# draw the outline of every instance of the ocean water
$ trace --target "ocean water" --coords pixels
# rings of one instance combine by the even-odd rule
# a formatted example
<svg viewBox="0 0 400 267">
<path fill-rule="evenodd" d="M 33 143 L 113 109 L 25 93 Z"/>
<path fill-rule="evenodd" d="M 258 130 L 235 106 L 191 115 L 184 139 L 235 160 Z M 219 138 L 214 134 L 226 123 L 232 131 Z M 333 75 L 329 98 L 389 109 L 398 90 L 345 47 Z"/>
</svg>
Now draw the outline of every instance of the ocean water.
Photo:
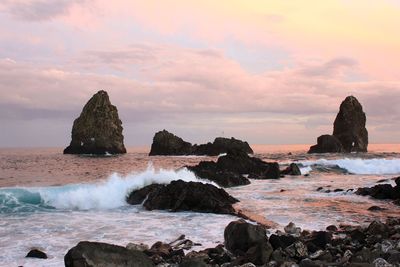
<svg viewBox="0 0 400 267">
<path fill-rule="evenodd" d="M 125 198 L 130 191 L 155 182 L 168 183 L 173 180 L 200 181 L 183 166 L 196 164 L 203 160 L 215 160 L 217 157 L 147 157 L 148 148 L 131 148 L 126 155 L 101 157 L 62 155 L 62 148 L 48 149 L 0 149 L 0 250 L 0 266 L 63 266 L 63 258 L 68 250 L 82 240 L 99 241 L 122 245 L 132 242 L 152 244 L 157 241 L 171 241 L 183 234 L 194 242 L 203 244 L 200 248 L 215 246 L 223 241 L 223 231 L 228 222 L 238 219 L 232 216 L 195 213 L 191 212 L 171 213 L 163 211 L 146 211 L 140 206 L 126 205 Z M 400 175 L 400 144 L 369 145 L 369 154 L 335 154 L 309 155 L 305 153 L 309 146 L 302 145 L 278 146 L 253 146 L 255 155 L 269 161 L 278 161 L 283 168 L 293 161 L 300 164 L 302 173 L 309 176 L 289 176 L 276 180 L 252 180 L 250 185 L 226 189 L 229 193 L 240 200 L 239 207 L 247 209 L 277 223 L 279 229 L 291 221 L 306 229 L 323 229 L 332 224 L 366 224 L 375 219 L 384 219 L 391 216 L 400 216 L 400 207 L 386 201 L 381 201 L 355 195 L 346 189 L 375 185 L 378 180 L 394 178 Z M 33 247 L 42 248 L 50 258 L 46 260 L 24 258 L 26 253 Z M 388 209 L 380 212 L 369 212 L 368 208 L 375 205 Z M 341 188 L 345 192 L 325 193 L 327 189 L 333 190 Z M 320 187 L 324 187 L 323 191 L 316 191 Z M 200 182 L 209 183 L 205 179 Z"/>
</svg>

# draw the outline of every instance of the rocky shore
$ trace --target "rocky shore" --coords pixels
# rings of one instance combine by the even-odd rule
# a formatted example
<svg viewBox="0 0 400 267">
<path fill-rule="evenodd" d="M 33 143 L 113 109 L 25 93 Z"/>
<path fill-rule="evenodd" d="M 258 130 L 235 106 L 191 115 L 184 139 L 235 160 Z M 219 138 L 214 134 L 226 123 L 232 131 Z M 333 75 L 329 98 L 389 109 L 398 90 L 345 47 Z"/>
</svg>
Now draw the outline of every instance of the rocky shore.
<svg viewBox="0 0 400 267">
<path fill-rule="evenodd" d="M 159 241 L 150 246 L 143 244 L 130 243 L 125 247 L 105 243 L 82 241 L 68 251 L 64 258 L 65 266 L 69 267 L 86 266 L 128 266 L 191 267 L 228 267 L 232 266 L 251 267 L 255 266 L 282 267 L 310 267 L 337 266 L 360 267 L 391 267 L 400 266 L 400 219 L 389 218 L 386 222 L 374 221 L 367 226 L 329 225 L 325 231 L 313 231 L 303 230 L 291 223 L 286 226 L 282 232 L 278 230 L 270 234 L 264 227 L 249 223 L 244 220 L 233 221 L 227 225 L 224 231 L 224 243 L 211 248 L 196 251 L 196 243 L 181 236 L 176 240 L 168 243 Z"/>
</svg>

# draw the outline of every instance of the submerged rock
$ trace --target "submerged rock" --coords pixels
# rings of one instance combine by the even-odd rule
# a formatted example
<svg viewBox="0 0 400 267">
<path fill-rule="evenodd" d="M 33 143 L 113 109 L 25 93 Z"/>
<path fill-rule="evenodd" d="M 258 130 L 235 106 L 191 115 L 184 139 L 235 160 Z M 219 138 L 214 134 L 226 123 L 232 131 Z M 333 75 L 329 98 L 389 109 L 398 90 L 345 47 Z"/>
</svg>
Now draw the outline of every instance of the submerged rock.
<svg viewBox="0 0 400 267">
<path fill-rule="evenodd" d="M 335 136 L 331 135 L 322 135 L 318 137 L 316 145 L 310 147 L 308 153 L 339 153 L 344 152 L 343 147 L 340 141 Z"/>
<path fill-rule="evenodd" d="M 235 214 L 235 211 L 232 205 L 239 201 L 230 195 L 224 190 L 216 187 L 210 184 L 204 184 L 200 182 L 185 182 L 181 180 L 173 181 L 168 185 L 154 186 L 150 189 L 151 185 L 140 190 L 148 190 L 147 198 L 142 205 L 148 210 L 169 210 L 174 212 L 181 211 L 189 211 L 226 214 Z M 127 198 L 129 200 L 133 195 L 137 195 L 137 191 L 132 191 Z"/>
<path fill-rule="evenodd" d="M 217 137 L 212 144 L 210 143 L 198 145 L 197 144 L 193 145 L 190 143 L 185 141 L 181 138 L 165 130 L 156 133 L 153 139 L 153 141 L 149 155 L 151 156 L 160 155 L 203 155 L 216 156 L 221 154 L 226 153 L 230 150 L 239 150 L 249 154 L 253 153 L 253 151 L 247 142 L 242 141 L 234 138 L 230 138 Z"/>
<path fill-rule="evenodd" d="M 339 112 L 336 117 L 334 124 L 333 135 L 321 135 L 317 141 L 317 145 L 311 146 L 308 153 L 330 153 L 353 152 L 367 152 L 368 140 L 368 133 L 366 127 L 366 116 L 361 105 L 354 96 L 349 96 L 341 103 Z"/>
<path fill-rule="evenodd" d="M 366 116 L 361 105 L 357 99 L 353 96 L 349 96 L 341 103 L 339 112 L 334 122 L 334 126 L 333 135 L 339 139 L 342 145 L 345 152 L 367 152 L 368 140 L 368 133 L 366 127 Z"/>
<path fill-rule="evenodd" d="M 300 169 L 296 163 L 291 163 L 287 168 L 281 171 L 281 174 L 286 175 L 290 175 L 297 176 L 301 175 L 301 173 Z"/>
<path fill-rule="evenodd" d="M 64 150 L 64 154 L 104 154 L 109 153 L 111 154 L 126 153 L 126 151 L 123 140 L 124 138 L 122 132 L 122 123 L 119 118 L 117 108 L 111 104 L 109 97 L 106 91 L 101 90 L 94 95 L 87 103 L 84 107 L 79 117 L 74 121 L 72 131 L 72 139 L 70 145 Z"/>
<path fill-rule="evenodd" d="M 154 266 L 153 262 L 141 251 L 131 250 L 124 247 L 105 243 L 83 241 L 78 243 L 78 245 L 70 249 L 64 257 L 64 262 L 66 267 L 96 266 L 96 267 L 119 266 L 142 267 L 150 267 Z"/>
<path fill-rule="evenodd" d="M 33 249 L 31 250 L 30 250 L 26 256 L 27 257 L 35 258 L 46 259 L 48 258 L 46 253 L 38 249 Z"/>
</svg>

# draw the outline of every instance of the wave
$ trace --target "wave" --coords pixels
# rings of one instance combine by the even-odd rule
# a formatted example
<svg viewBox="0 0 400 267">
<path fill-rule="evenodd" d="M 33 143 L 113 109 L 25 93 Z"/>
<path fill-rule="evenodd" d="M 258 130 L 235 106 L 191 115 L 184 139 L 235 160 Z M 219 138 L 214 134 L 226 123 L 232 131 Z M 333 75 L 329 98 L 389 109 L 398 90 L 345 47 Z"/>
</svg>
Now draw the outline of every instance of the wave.
<svg viewBox="0 0 400 267">
<path fill-rule="evenodd" d="M 209 182 L 204 180 L 200 180 L 191 172 L 185 168 L 176 171 L 172 170 L 161 170 L 157 171 L 150 165 L 145 172 L 123 176 L 116 173 L 112 174 L 107 180 L 98 183 L 84 184 L 76 184 L 60 186 L 21 188 L 6 188 L 0 190 L 0 213 L 30 212 L 53 209 L 72 210 L 89 210 L 94 209 L 98 210 L 119 208 L 127 205 L 125 200 L 127 195 L 133 190 L 139 189 L 153 183 L 167 184 L 174 180 Z"/>
<path fill-rule="evenodd" d="M 321 159 L 314 161 L 308 161 L 300 162 L 302 167 L 311 167 L 318 170 L 326 170 L 337 171 L 339 168 L 345 172 L 353 174 L 370 175 L 382 175 L 386 174 L 391 175 L 400 174 L 400 159 L 375 159 L 347 158 L 342 159 L 335 159 L 333 160 Z"/>
</svg>

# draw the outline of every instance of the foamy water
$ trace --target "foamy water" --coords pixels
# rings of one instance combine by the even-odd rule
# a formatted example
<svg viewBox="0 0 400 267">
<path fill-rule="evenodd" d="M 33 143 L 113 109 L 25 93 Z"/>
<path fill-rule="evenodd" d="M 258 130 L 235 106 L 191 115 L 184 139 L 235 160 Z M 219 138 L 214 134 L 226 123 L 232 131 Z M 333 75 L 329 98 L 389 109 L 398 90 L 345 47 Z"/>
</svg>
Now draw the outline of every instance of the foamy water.
<svg viewBox="0 0 400 267">
<path fill-rule="evenodd" d="M 63 257 L 68 250 L 82 240 L 99 241 L 122 245 L 132 242 L 152 244 L 157 241 L 171 241 L 183 233 L 191 240 L 202 244 L 202 248 L 214 246 L 223 240 L 223 230 L 230 221 L 238 219 L 232 216 L 195 213 L 190 212 L 178 213 L 170 213 L 163 211 L 146 211 L 140 206 L 129 206 L 124 200 L 129 192 L 155 182 L 160 183 L 168 183 L 173 180 L 199 181 L 194 174 L 181 166 L 197 163 L 205 158 L 181 157 L 160 157 L 150 158 L 142 154 L 130 154 L 120 157 L 97 158 L 83 157 L 66 157 L 61 169 L 57 171 L 57 162 L 52 154 L 38 153 L 34 155 L 24 155 L 24 160 L 19 164 L 18 155 L 0 155 L 10 163 L 2 166 L 3 175 L 14 175 L 21 185 L 22 176 L 26 178 L 26 186 L 12 186 L 0 188 L 0 248 L 7 253 L 0 254 L 0 266 L 63 266 Z M 301 153 L 290 155 L 262 153 L 262 158 L 277 158 L 281 163 L 298 162 L 301 167 L 301 172 L 310 176 L 290 176 L 277 180 L 252 180 L 250 185 L 227 189 L 229 193 L 240 200 L 240 207 L 250 210 L 278 223 L 280 228 L 292 221 L 303 228 L 312 229 L 322 229 L 331 224 L 353 224 L 366 223 L 377 218 L 385 218 L 389 216 L 400 216 L 399 207 L 385 201 L 381 201 L 355 195 L 349 192 L 325 193 L 316 189 L 320 187 L 332 190 L 339 188 L 346 189 L 374 185 L 377 180 L 393 177 L 400 174 L 398 154 L 379 154 L 352 155 L 346 158 L 338 158 L 338 155 L 322 155 L 318 158 Z M 50 258 L 46 260 L 23 258 L 32 247 L 42 248 Z M 46 163 L 50 162 L 53 179 L 27 176 L 30 167 L 35 175 L 46 169 Z M 76 172 L 78 182 L 65 184 L 64 177 Z M 386 211 L 376 213 L 366 210 L 373 205 L 384 207 Z M 122 173 L 107 174 L 104 170 L 122 168 Z M 10 171 L 16 161 L 16 170 Z M 147 167 L 151 159 L 154 166 Z M 64 159 L 58 153 L 55 158 Z M 30 162 L 36 162 L 37 168 Z M 97 178 L 102 173 L 104 178 Z M 31 186 L 37 183 L 41 186 Z"/>
</svg>

